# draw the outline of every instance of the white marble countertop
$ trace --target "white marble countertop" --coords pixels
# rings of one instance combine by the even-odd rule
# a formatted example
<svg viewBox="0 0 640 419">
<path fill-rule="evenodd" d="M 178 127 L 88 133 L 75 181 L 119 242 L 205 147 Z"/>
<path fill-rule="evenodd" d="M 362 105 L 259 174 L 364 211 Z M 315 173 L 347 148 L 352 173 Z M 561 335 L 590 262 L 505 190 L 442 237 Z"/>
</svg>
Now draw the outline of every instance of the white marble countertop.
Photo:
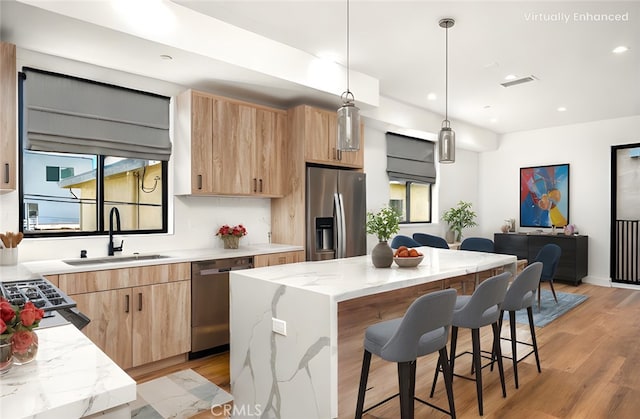
<svg viewBox="0 0 640 419">
<path fill-rule="evenodd" d="M 439 249 L 428 247 L 420 247 L 419 249 L 425 256 L 422 262 L 416 268 L 400 268 L 394 263 L 389 269 L 380 269 L 373 266 L 370 255 L 343 259 L 291 264 L 231 272 L 231 277 L 238 273 L 244 277 L 250 277 L 331 296 L 336 302 L 433 281 L 479 272 L 501 266 L 512 264 L 515 272 L 516 256 L 467 251 Z"/>
<path fill-rule="evenodd" d="M 11 369 L 0 378 L 0 417 L 13 419 L 24 418 L 78 418 L 124 405 L 136 399 L 136 382 L 121 369 L 83 334 L 72 325 L 41 329 L 35 329 L 39 340 L 39 347 L 36 360 L 24 365 L 13 365 Z"/>
<path fill-rule="evenodd" d="M 259 244 L 250 246 L 241 246 L 237 249 L 226 249 L 216 248 L 175 250 L 141 253 L 140 255 L 156 254 L 167 256 L 159 259 L 138 260 L 123 262 L 118 262 L 119 257 L 133 256 L 133 253 L 126 253 L 113 257 L 114 262 L 79 265 L 74 266 L 66 263 L 59 259 L 55 259 L 26 262 L 11 266 L 0 266 L 0 281 L 20 280 L 40 277 L 41 275 L 70 273 L 121 268 L 162 264 L 230 258 L 305 250 L 302 246 L 278 244 Z M 77 259 L 64 259 L 68 261 Z M 95 259 L 105 259 L 101 257 Z"/>
</svg>

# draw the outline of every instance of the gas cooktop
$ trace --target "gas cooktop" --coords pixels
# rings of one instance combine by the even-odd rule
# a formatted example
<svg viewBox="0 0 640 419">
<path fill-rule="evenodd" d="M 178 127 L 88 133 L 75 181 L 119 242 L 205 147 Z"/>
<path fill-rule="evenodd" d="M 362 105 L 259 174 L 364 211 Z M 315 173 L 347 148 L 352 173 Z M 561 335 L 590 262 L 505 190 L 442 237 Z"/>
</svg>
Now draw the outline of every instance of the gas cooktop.
<svg viewBox="0 0 640 419">
<path fill-rule="evenodd" d="M 39 279 L 33 279 L 5 282 L 0 283 L 0 293 L 5 298 L 13 305 L 22 306 L 29 300 L 37 307 L 47 311 L 62 309 L 76 306 L 75 302 L 63 292 L 46 279 L 41 278 Z"/>
</svg>

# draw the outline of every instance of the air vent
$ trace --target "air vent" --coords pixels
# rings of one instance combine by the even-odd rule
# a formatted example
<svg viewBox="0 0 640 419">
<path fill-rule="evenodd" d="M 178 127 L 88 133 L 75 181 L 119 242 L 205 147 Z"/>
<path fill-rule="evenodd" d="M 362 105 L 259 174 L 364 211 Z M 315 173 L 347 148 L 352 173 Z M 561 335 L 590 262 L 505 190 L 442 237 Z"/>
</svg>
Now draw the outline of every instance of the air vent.
<svg viewBox="0 0 640 419">
<path fill-rule="evenodd" d="M 532 76 L 528 76 L 513 80 L 508 81 L 500 84 L 504 87 L 510 87 L 512 86 L 530 82 L 537 80 L 536 76 L 530 75 Z"/>
</svg>

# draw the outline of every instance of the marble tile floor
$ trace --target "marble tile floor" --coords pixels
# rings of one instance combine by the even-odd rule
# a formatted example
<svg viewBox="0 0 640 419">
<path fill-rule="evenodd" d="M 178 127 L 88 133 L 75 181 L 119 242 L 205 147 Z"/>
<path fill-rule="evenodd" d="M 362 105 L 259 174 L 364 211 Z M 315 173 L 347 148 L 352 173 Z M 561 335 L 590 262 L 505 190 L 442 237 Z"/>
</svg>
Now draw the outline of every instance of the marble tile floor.
<svg viewBox="0 0 640 419">
<path fill-rule="evenodd" d="M 141 419 L 177 419 L 188 418 L 200 412 L 211 411 L 212 407 L 220 406 L 233 401 L 233 397 L 228 393 L 194 371 L 190 369 L 186 369 L 137 385 L 137 400 L 130 404 L 132 418 Z"/>
</svg>

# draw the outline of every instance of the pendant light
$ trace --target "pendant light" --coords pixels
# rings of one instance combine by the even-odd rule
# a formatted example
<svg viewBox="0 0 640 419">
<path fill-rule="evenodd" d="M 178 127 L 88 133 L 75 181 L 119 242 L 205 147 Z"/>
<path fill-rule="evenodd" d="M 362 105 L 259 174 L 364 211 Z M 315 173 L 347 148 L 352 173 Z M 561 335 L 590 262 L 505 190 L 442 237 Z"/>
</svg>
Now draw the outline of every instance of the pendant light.
<svg viewBox="0 0 640 419">
<path fill-rule="evenodd" d="M 445 63 L 445 119 L 442 123 L 442 126 L 438 136 L 438 154 L 440 163 L 455 163 L 455 132 L 450 127 L 450 122 L 448 119 L 448 30 L 455 25 L 455 20 L 451 18 L 444 18 L 439 21 L 439 26 L 446 29 Z"/>
<path fill-rule="evenodd" d="M 346 27 L 347 42 L 346 43 L 346 60 L 347 64 L 346 69 L 346 91 L 342 93 L 341 98 L 343 103 L 337 112 L 337 150 L 342 151 L 358 151 L 360 148 L 360 119 L 359 108 L 355 106 L 355 99 L 353 94 L 349 89 L 349 0 L 347 0 Z"/>
</svg>

